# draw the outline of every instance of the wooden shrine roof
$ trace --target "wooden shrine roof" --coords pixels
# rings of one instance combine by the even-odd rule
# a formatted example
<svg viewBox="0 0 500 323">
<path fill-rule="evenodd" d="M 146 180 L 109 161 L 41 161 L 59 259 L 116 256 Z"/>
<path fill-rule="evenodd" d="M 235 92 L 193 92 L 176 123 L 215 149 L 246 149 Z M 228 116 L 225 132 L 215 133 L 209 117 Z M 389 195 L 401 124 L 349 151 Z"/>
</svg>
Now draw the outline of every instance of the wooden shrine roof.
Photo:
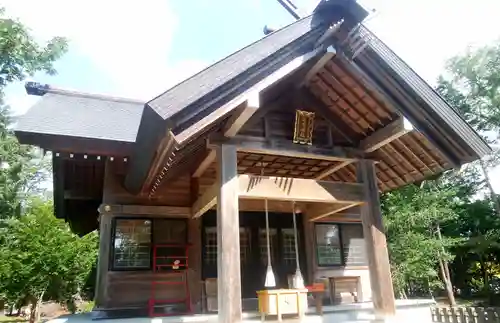
<svg viewBox="0 0 500 323">
<path fill-rule="evenodd" d="M 21 120 L 15 132 L 22 143 L 33 144 L 49 150 L 128 157 L 124 186 L 132 193 L 153 193 L 164 180 L 191 170 L 208 160 L 207 137 L 220 132 L 243 111 L 250 95 L 258 93 L 261 101 L 259 109 L 240 132 L 248 136 L 266 137 L 266 125 L 255 121 L 268 117 L 276 123 L 269 129 L 284 140 L 291 140 L 291 135 L 280 131 L 279 124 L 293 128 L 294 109 L 311 109 L 321 116 L 315 123 L 315 142 L 325 149 L 334 146 L 357 148 L 376 160 L 380 190 L 386 191 L 477 159 L 491 151 L 482 139 L 463 119 L 457 111 L 450 106 L 401 59 L 359 22 L 367 15 L 361 14 L 354 0 L 341 2 L 327 11 L 316 10 L 313 14 L 271 34 L 225 58 L 146 103 L 57 90 L 35 84 L 27 86 L 29 92 L 43 97 Z M 260 159 L 270 159 L 268 174 L 340 181 L 355 181 L 354 164 L 340 161 L 294 158 L 239 152 L 240 172 L 257 173 L 255 163 Z M 405 116 L 416 129 L 380 147 L 366 146 L 367 140 L 401 121 Z"/>
</svg>

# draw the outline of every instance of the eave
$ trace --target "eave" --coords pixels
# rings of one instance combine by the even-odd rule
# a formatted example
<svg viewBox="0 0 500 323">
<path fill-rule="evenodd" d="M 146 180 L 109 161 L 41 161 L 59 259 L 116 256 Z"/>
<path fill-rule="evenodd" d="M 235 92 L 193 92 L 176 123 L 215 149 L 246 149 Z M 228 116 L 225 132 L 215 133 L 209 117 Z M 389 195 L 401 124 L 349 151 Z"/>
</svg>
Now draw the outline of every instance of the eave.
<svg viewBox="0 0 500 323">
<path fill-rule="evenodd" d="M 352 60 L 351 66 L 364 78 L 370 83 L 373 88 L 393 103 L 396 108 L 410 120 L 412 124 L 417 125 L 419 131 L 437 146 L 455 166 L 475 160 L 491 153 L 491 149 L 488 145 L 463 118 L 458 111 L 452 107 L 426 82 L 399 57 L 383 42 L 362 25 L 359 29 L 359 37 L 366 40 L 366 48 Z"/>
</svg>

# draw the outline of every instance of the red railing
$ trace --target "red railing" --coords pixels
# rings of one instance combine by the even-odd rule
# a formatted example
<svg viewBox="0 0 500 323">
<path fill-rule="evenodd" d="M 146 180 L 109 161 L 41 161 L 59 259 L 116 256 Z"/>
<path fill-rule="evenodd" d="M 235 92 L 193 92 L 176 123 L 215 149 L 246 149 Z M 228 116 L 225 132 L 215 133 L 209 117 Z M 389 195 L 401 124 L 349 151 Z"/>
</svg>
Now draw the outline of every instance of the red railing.
<svg viewBox="0 0 500 323">
<path fill-rule="evenodd" d="M 151 317 L 160 316 L 165 316 L 183 314 L 178 312 L 172 313 L 157 313 L 155 310 L 158 305 L 184 303 L 186 308 L 185 314 L 192 313 L 191 301 L 188 280 L 188 271 L 189 267 L 188 256 L 188 250 L 191 245 L 165 244 L 153 246 L 153 272 L 156 273 L 167 272 L 173 274 L 178 274 L 182 276 L 180 281 L 175 281 L 153 280 L 151 288 L 151 296 L 149 302 L 149 314 Z M 156 297 L 157 286 L 162 286 L 177 285 L 184 285 L 185 296 L 184 298 L 158 299 Z M 162 255 L 161 249 L 179 249 L 179 254 L 169 255 Z"/>
</svg>

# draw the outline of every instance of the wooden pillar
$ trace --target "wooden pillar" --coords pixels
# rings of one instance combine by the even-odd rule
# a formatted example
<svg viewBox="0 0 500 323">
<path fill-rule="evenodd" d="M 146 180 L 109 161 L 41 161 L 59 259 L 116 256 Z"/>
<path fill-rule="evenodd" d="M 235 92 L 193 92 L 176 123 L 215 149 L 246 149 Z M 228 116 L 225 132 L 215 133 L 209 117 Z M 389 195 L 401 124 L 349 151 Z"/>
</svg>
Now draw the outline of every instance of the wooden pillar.
<svg viewBox="0 0 500 323">
<path fill-rule="evenodd" d="M 96 309 L 105 308 L 107 305 L 107 282 L 111 242 L 111 234 L 112 218 L 110 214 L 102 213 L 99 216 L 99 250 L 96 277 L 95 296 L 94 298 Z"/>
<path fill-rule="evenodd" d="M 216 152 L 218 167 L 217 178 L 219 186 L 217 198 L 217 231 L 218 259 L 217 263 L 218 271 L 218 322 L 225 323 L 241 323 L 242 315 L 241 288 L 239 218 L 238 196 L 239 186 L 237 170 L 237 156 L 236 147 L 229 145 L 221 145 Z"/>
<path fill-rule="evenodd" d="M 302 213 L 303 226 L 304 230 L 305 249 L 305 253 L 303 257 L 305 257 L 306 262 L 307 266 L 307 280 L 308 284 L 313 284 L 315 281 L 316 270 L 317 266 L 317 262 L 315 248 L 315 240 L 314 223 L 308 220 L 307 213 Z"/>
<path fill-rule="evenodd" d="M 102 309 L 107 307 L 108 297 L 108 278 L 110 257 L 111 253 L 112 231 L 112 223 L 113 215 L 106 210 L 104 206 L 115 202 L 113 188 L 116 187 L 116 180 L 112 162 L 109 159 L 105 161 L 105 169 L 103 189 L 103 203 L 99 209 L 99 250 L 97 266 L 96 281 L 94 302 L 95 302 L 96 309 Z"/>
<path fill-rule="evenodd" d="M 375 313 L 382 316 L 393 316 L 395 313 L 395 303 L 386 238 L 384 230 L 380 205 L 380 200 L 374 162 L 362 160 L 358 161 L 356 170 L 358 181 L 364 184 L 364 200 L 366 201 L 361 208 L 361 214 L 364 236 L 366 243 L 373 302 Z"/>
</svg>

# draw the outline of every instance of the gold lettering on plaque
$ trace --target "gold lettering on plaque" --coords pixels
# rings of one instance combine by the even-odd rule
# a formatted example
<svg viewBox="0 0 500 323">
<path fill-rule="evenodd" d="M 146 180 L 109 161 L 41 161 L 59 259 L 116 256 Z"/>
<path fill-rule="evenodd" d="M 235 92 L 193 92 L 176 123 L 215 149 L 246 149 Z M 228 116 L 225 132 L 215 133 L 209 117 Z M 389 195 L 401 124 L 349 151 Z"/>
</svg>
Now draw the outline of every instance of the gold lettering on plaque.
<svg viewBox="0 0 500 323">
<path fill-rule="evenodd" d="M 296 110 L 295 126 L 293 142 L 297 144 L 305 144 L 312 145 L 312 141 L 314 125 L 314 121 L 315 113 L 306 111 Z"/>
</svg>

